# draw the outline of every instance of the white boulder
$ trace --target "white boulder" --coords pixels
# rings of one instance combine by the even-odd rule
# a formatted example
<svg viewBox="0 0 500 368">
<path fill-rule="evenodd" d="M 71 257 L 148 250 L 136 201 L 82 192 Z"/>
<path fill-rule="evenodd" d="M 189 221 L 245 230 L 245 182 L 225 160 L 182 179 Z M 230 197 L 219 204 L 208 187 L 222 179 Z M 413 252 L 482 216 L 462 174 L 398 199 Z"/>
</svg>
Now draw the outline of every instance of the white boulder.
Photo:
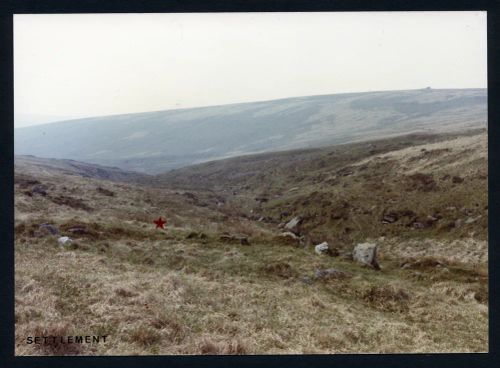
<svg viewBox="0 0 500 368">
<path fill-rule="evenodd" d="M 287 223 L 285 225 L 285 229 L 294 233 L 298 235 L 300 232 L 300 231 L 299 227 L 302 221 L 302 218 L 297 216 L 298 217 L 295 217 Z"/>
<path fill-rule="evenodd" d="M 71 240 L 70 238 L 66 236 L 63 236 L 58 238 L 58 242 L 61 246 L 62 245 L 68 244 L 72 242 L 72 238 Z"/>
<path fill-rule="evenodd" d="M 377 251 L 378 245 L 373 243 L 361 243 L 357 244 L 353 251 L 353 260 L 358 262 L 372 267 L 376 269 L 380 269 L 377 258 Z"/>
<path fill-rule="evenodd" d="M 329 246 L 327 242 L 324 242 L 315 246 L 315 252 L 320 255 L 323 255 L 328 254 L 329 250 Z"/>
</svg>

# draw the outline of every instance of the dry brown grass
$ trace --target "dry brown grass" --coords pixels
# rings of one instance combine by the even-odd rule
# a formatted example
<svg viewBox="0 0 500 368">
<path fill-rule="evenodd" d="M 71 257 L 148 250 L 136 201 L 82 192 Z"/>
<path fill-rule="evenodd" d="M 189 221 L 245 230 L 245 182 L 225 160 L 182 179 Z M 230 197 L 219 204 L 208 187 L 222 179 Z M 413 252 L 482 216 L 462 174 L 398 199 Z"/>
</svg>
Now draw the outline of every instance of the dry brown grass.
<svg viewBox="0 0 500 368">
<path fill-rule="evenodd" d="M 484 351 L 487 340 L 487 285 L 484 279 L 465 283 L 449 280 L 410 277 L 413 271 L 386 262 L 382 273 L 359 267 L 348 261 L 327 257 L 318 258 L 312 250 L 295 248 L 287 259 L 283 260 L 280 247 L 235 245 L 242 256 L 224 258 L 225 249 L 212 245 L 196 243 L 189 245 L 166 240 L 154 245 L 144 241 L 134 247 L 147 247 L 163 260 L 152 266 L 128 261 L 126 250 L 105 253 L 47 248 L 47 243 L 18 248 L 16 298 L 17 335 L 19 340 L 33 332 L 30 326 L 43 322 L 48 325 L 69 320 L 75 331 L 88 331 L 110 335 L 109 343 L 96 345 L 96 354 L 200 354 L 262 353 L 381 352 Z M 307 285 L 288 273 L 291 268 L 299 275 L 313 275 L 316 268 L 333 267 L 348 270 L 354 277 L 333 282 Z M 169 261 L 169 254 L 180 252 L 186 254 L 198 250 L 197 258 L 188 258 L 184 266 Z M 17 354 L 37 354 L 26 345 L 18 344 Z M 334 321 L 335 330 L 312 333 L 318 328 L 328 326 Z M 454 339 L 444 336 L 449 325 L 454 326 Z M 245 348 L 231 349 L 227 344 L 237 340 Z M 258 260 L 257 256 L 270 265 L 268 273 Z M 48 264 L 42 265 L 38 260 L 42 254 Z M 118 243 L 111 243 L 110 248 L 118 247 Z M 350 338 L 343 336 L 344 330 Z"/>
<path fill-rule="evenodd" d="M 363 295 L 363 299 L 369 303 L 375 308 L 385 311 L 394 312 L 394 311 L 401 312 L 407 312 L 409 309 L 409 304 L 410 296 L 407 291 L 400 288 L 395 288 L 391 286 L 371 286 Z"/>
<path fill-rule="evenodd" d="M 240 355 L 247 354 L 247 350 L 243 344 L 239 341 L 235 340 L 227 342 L 214 342 L 207 338 L 204 338 L 199 344 L 199 353 L 203 355 Z"/>
<path fill-rule="evenodd" d="M 36 349 L 40 350 L 41 355 L 61 356 L 68 355 L 81 355 L 84 351 L 83 345 L 79 344 L 72 344 L 62 343 L 59 341 L 55 340 L 55 342 L 46 344 L 38 344 L 34 345 Z M 58 323 L 56 324 L 51 324 L 47 327 L 38 325 L 33 330 L 33 336 L 63 336 L 65 337 L 70 335 L 70 325 L 67 323 Z"/>
<path fill-rule="evenodd" d="M 115 291 L 115 293 L 119 296 L 128 298 L 129 297 L 137 296 L 138 294 L 126 289 L 122 288 L 117 288 Z"/>
<path fill-rule="evenodd" d="M 157 343 L 161 340 L 161 336 L 158 332 L 151 328 L 146 326 L 139 326 L 129 331 L 128 336 L 129 340 L 133 343 L 138 344 L 144 347 L 149 347 L 156 343 Z"/>
<path fill-rule="evenodd" d="M 305 209 L 332 205 L 339 210 L 338 229 L 328 223 L 319 226 L 307 247 L 284 246 L 276 241 L 278 226 L 218 211 L 210 193 L 192 191 L 202 206 L 186 202 L 190 199 L 172 190 L 109 183 L 91 179 L 41 174 L 37 178 L 23 177 L 19 183 L 34 180 L 47 185 L 48 195 L 77 197 L 93 208 L 92 212 L 55 203 L 47 197 L 27 196 L 16 186 L 15 296 L 16 300 L 16 355 L 90 354 L 94 355 L 247 354 L 480 352 L 488 349 L 488 305 L 487 242 L 477 234 L 462 236 L 454 230 L 439 239 L 431 231 L 415 237 L 405 237 L 389 230 L 384 238 L 367 236 L 362 229 L 379 230 L 382 212 L 366 205 L 366 215 L 361 214 L 346 195 L 329 198 L 318 189 Z M 332 245 L 350 251 L 356 239 L 379 242 L 381 271 L 362 267 L 343 257 L 322 257 L 315 254 L 312 245 L 327 236 Z M 52 334 L 110 335 L 106 343 L 79 346 L 82 350 L 73 352 L 59 346 L 38 347 L 24 343 L 25 338 L 45 331 Z M 60 247 L 53 236 L 33 236 L 39 225 L 47 221 L 59 227 L 62 234 L 75 238 L 76 248 Z M 323 282 L 303 282 L 304 275 L 313 279 L 317 269 L 339 269 L 351 276 Z M 251 235 L 250 245 L 220 243 L 219 238 L 223 232 Z M 169 220 L 166 230 L 156 230 L 152 222 L 160 214 Z M 453 150 L 425 156 L 425 165 L 451 154 Z M 458 182 L 456 201 L 477 186 L 467 187 Z M 365 189 L 361 182 L 352 181 L 353 195 Z M 378 223 L 362 222 L 371 210 Z M 465 229 L 481 230 L 483 219 Z M 116 194 L 110 197 L 98 191 L 99 186 Z M 401 268 L 403 261 L 413 262 L 411 267 Z M 346 224 L 345 215 L 358 223 Z M 353 179 L 354 175 L 342 176 L 342 181 Z M 228 204 L 243 211 L 241 204 Z M 311 222 L 315 213 L 306 213 Z M 69 229 L 83 229 L 70 234 Z M 413 162 L 424 166 L 420 159 Z M 402 157 L 412 157 L 407 151 Z M 284 207 L 280 211 L 294 211 Z"/>
</svg>

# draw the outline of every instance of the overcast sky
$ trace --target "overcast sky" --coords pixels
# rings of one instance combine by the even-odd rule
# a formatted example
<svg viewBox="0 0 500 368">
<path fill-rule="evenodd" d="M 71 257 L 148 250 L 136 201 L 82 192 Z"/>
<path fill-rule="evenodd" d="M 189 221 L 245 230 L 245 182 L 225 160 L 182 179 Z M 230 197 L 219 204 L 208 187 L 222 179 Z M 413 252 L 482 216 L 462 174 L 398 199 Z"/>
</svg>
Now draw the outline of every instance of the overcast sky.
<svg viewBox="0 0 500 368">
<path fill-rule="evenodd" d="M 83 14 L 61 15 L 14 15 L 14 46 L 16 127 L 68 118 L 151 111 L 273 99 L 286 97 L 349 92 L 425 88 L 485 88 L 487 84 L 486 12 L 373 12 L 369 13 L 281 13 L 185 14 Z"/>
</svg>

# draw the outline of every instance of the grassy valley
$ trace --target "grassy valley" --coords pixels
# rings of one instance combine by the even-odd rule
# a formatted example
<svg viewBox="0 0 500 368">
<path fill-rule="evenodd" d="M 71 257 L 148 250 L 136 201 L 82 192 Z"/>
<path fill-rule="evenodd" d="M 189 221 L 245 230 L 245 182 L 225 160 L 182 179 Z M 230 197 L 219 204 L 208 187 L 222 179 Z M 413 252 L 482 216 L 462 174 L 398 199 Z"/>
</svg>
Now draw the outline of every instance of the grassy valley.
<svg viewBox="0 0 500 368">
<path fill-rule="evenodd" d="M 156 176 L 128 175 L 115 168 L 108 178 L 94 169 L 71 171 L 65 164 L 23 159 L 16 161 L 15 183 L 16 319 L 16 355 L 90 354 L 95 355 L 166 354 L 270 354 L 446 352 L 479 352 L 488 350 L 487 193 L 487 131 L 478 129 L 460 133 L 418 134 L 317 148 L 248 155 L 186 167 Z M 105 344 L 78 345 L 75 351 L 63 346 L 26 345 L 22 339 L 35 333 L 54 335 L 110 335 Z M 352 261 L 352 249 L 359 241 L 378 243 L 380 271 Z M 331 256 L 315 254 L 314 245 L 326 241 L 337 252 Z M 283 236 L 286 224 L 297 216 L 301 221 L 295 236 Z M 61 233 L 54 237 L 39 226 L 47 222 Z M 161 216 L 167 219 L 166 229 L 156 229 L 153 220 Z M 59 246 L 57 236 L 68 235 L 74 242 Z M 328 278 L 318 271 L 329 269 L 339 271 Z"/>
</svg>

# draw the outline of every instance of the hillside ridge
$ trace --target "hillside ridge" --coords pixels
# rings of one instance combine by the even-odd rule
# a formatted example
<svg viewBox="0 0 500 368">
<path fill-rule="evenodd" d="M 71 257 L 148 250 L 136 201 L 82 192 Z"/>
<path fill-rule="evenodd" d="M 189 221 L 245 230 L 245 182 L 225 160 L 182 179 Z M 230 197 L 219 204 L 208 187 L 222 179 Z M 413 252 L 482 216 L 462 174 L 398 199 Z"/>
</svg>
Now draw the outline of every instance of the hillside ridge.
<svg viewBox="0 0 500 368">
<path fill-rule="evenodd" d="M 298 97 L 267 101 L 99 117 L 59 122 L 17 129 L 15 136 L 15 153 L 19 155 L 31 154 L 40 157 L 70 159 L 152 174 L 156 174 L 197 163 L 250 154 L 304 148 L 315 148 L 356 141 L 417 132 L 441 132 L 486 127 L 487 117 L 487 93 L 486 89 L 442 90 L 423 89 L 406 91 L 387 91 Z"/>
</svg>

